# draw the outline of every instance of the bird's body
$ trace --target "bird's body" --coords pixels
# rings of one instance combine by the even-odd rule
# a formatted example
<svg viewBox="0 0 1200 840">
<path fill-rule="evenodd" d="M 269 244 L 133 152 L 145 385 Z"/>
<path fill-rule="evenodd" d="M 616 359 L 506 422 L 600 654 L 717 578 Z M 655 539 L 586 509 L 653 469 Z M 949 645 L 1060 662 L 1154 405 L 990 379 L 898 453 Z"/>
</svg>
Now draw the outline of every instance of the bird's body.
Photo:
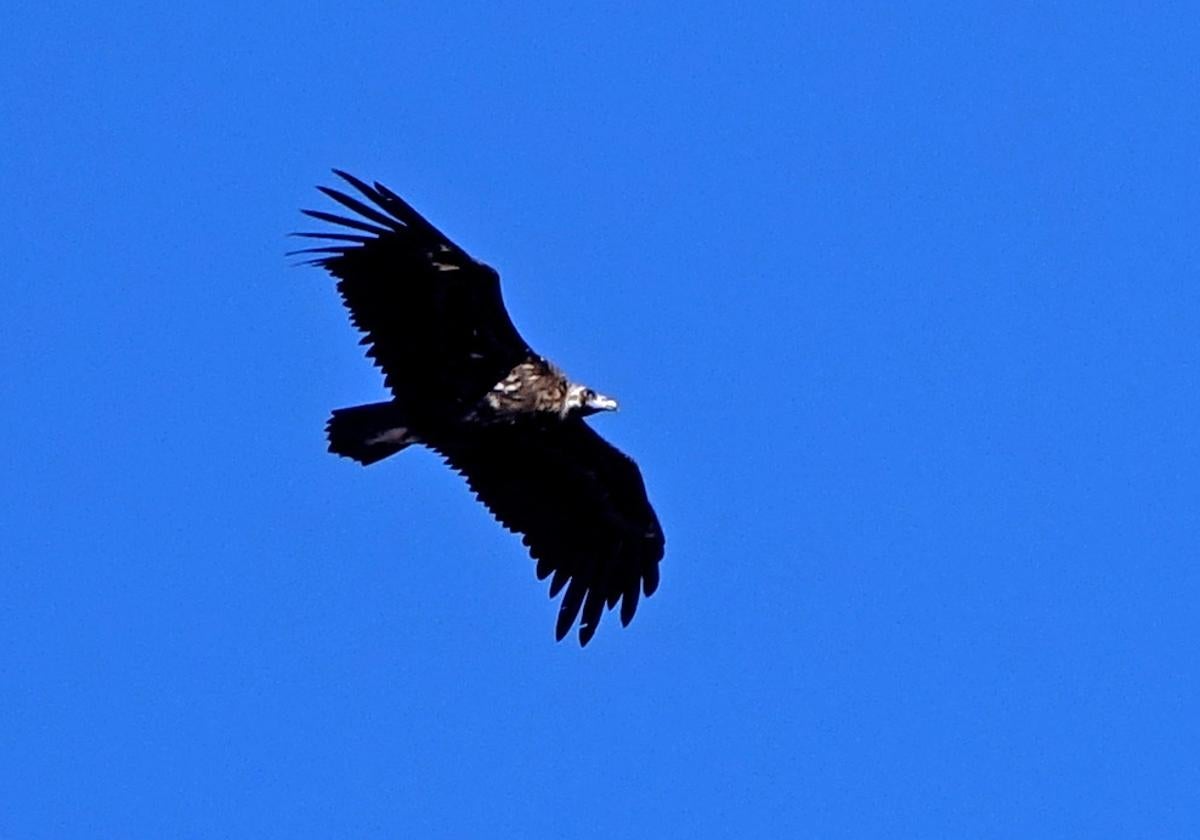
<svg viewBox="0 0 1200 840">
<path fill-rule="evenodd" d="M 503 306 L 496 272 L 465 253 L 390 190 L 336 172 L 374 205 L 326 187 L 320 190 L 360 216 L 361 220 L 308 210 L 307 214 L 355 232 L 300 233 L 334 243 L 305 251 L 319 254 L 312 262 L 331 272 L 369 355 L 383 371 L 392 400 L 333 411 L 327 427 L 330 451 L 368 465 L 417 444 L 438 452 L 506 528 L 523 535 L 541 579 L 551 577 L 550 596 L 565 590 L 555 632 L 560 640 L 580 617 L 580 643 L 588 643 L 604 610 L 620 603 L 622 623 L 631 621 L 640 596 L 655 591 L 665 540 L 635 463 L 594 433 L 583 417 L 616 408 L 616 402 L 576 383 L 530 348 L 520 336 Z"/>
</svg>

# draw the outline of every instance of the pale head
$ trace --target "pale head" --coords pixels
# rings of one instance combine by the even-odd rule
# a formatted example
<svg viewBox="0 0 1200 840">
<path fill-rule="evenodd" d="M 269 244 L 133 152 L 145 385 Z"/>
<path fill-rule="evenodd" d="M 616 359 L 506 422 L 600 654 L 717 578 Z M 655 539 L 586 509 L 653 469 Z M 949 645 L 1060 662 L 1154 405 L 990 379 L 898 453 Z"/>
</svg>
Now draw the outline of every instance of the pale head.
<svg viewBox="0 0 1200 840">
<path fill-rule="evenodd" d="M 568 389 L 566 397 L 564 401 L 562 413 L 564 417 L 573 414 L 580 416 L 586 416 L 604 411 L 615 411 L 619 405 L 616 400 L 598 393 L 585 385 L 577 384 L 571 384 Z"/>
</svg>

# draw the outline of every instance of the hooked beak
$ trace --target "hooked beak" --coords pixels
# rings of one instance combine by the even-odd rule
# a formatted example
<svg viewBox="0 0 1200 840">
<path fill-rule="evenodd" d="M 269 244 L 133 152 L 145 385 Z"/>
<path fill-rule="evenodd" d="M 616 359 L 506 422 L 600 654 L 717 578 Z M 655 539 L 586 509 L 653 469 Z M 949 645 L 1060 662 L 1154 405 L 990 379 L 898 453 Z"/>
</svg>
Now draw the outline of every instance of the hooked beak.
<svg viewBox="0 0 1200 840">
<path fill-rule="evenodd" d="M 585 402 L 585 408 L 593 412 L 606 411 L 614 411 L 618 409 L 618 404 L 616 400 L 600 394 L 596 394 Z"/>
</svg>

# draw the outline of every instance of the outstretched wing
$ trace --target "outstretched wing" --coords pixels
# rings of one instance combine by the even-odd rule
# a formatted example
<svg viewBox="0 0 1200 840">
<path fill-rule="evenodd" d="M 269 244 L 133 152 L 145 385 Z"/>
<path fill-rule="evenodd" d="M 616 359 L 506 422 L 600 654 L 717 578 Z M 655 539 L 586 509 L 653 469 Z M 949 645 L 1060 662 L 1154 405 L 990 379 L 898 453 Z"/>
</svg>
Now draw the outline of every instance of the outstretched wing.
<svg viewBox="0 0 1200 840">
<path fill-rule="evenodd" d="M 369 204 L 336 189 L 319 186 L 320 191 L 357 215 L 357 219 L 314 210 L 302 211 L 313 218 L 341 226 L 340 231 L 295 234 L 327 241 L 323 246 L 292 252 L 318 255 L 309 261 L 332 274 L 354 325 L 365 334 L 362 343 L 369 346 L 367 353 L 384 372 L 386 385 L 398 401 L 415 411 L 436 413 L 460 410 L 473 404 L 518 363 L 533 353 L 510 320 L 501 296 L 498 273 L 472 258 L 394 193 L 377 182 L 371 186 L 338 169 L 333 171 L 368 200 Z"/>
<path fill-rule="evenodd" d="M 650 596 L 657 588 L 665 541 L 658 519 L 648 500 L 640 471 L 634 462 L 602 438 L 583 421 L 529 418 L 518 422 L 457 429 L 445 439 L 428 444 L 445 457 L 448 464 L 466 477 L 470 487 L 504 527 L 521 534 L 535 561 L 539 580 L 551 576 L 550 597 L 565 589 L 556 624 L 556 636 L 560 641 L 580 617 L 579 640 L 584 646 L 592 638 L 605 608 L 612 609 L 620 602 L 620 619 L 626 626 L 634 616 L 640 595 Z"/>
</svg>

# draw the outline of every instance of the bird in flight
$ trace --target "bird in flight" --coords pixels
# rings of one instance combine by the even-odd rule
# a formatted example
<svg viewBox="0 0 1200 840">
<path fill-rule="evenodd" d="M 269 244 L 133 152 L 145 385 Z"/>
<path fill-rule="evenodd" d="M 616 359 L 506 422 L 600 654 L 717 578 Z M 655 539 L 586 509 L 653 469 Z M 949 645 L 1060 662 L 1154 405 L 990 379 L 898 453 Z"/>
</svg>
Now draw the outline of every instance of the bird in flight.
<svg viewBox="0 0 1200 840">
<path fill-rule="evenodd" d="M 577 622 L 580 645 L 589 643 L 605 610 L 618 607 L 623 626 L 632 620 L 640 598 L 656 591 L 665 539 L 636 464 L 593 430 L 584 418 L 617 408 L 616 401 L 570 379 L 558 367 L 532 350 L 518 332 L 503 304 L 497 271 L 471 257 L 393 192 L 376 181 L 372 186 L 342 171 L 333 171 L 363 198 L 329 187 L 317 188 L 355 216 L 304 209 L 307 216 L 339 227 L 333 230 L 295 234 L 324 244 L 294 252 L 313 255 L 308 262 L 330 273 L 370 358 L 382 371 L 390 400 L 333 410 L 326 428 L 330 452 L 369 465 L 418 444 L 439 454 L 505 528 L 523 536 L 539 580 L 550 578 L 549 597 L 561 596 L 555 638 L 561 640 Z"/>
</svg>

